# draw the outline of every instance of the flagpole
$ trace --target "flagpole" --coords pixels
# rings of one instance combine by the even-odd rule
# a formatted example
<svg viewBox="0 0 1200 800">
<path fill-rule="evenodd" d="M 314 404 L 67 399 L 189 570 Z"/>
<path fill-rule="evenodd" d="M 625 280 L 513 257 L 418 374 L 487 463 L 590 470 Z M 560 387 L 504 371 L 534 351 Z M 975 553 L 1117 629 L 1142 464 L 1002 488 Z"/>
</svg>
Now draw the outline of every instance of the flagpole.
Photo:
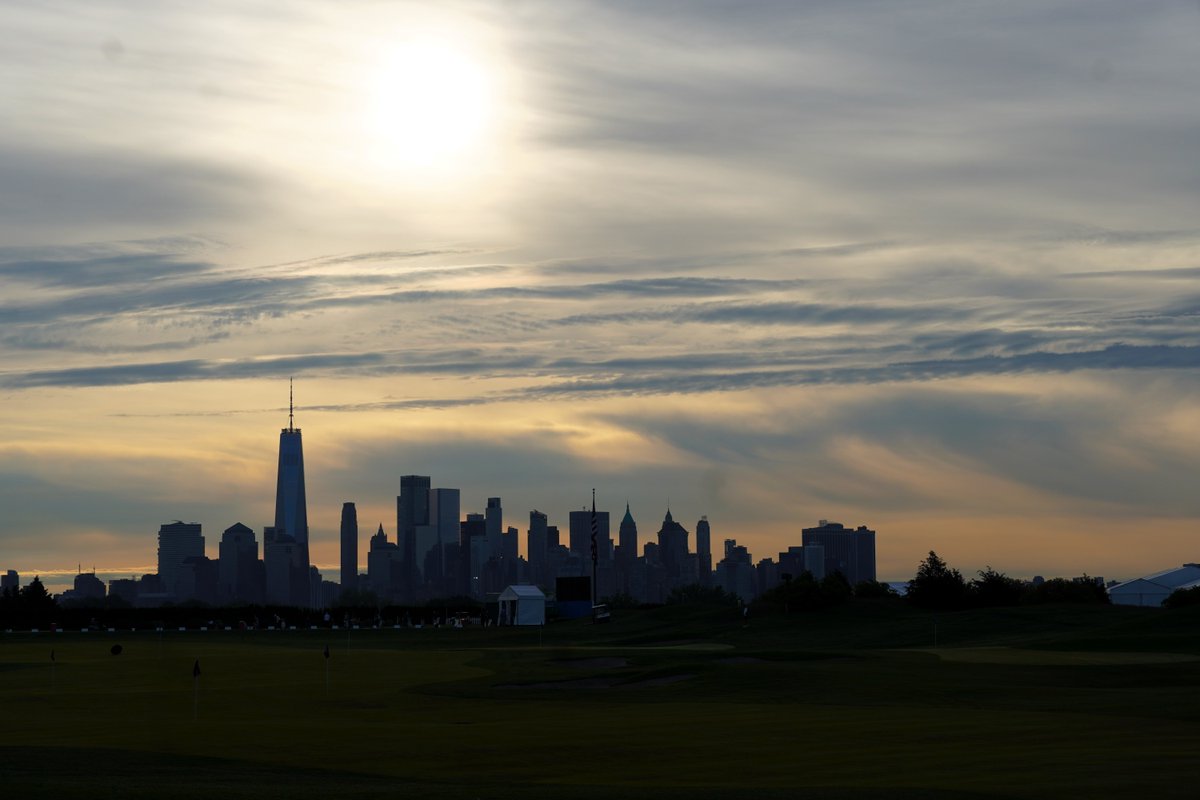
<svg viewBox="0 0 1200 800">
<path fill-rule="evenodd" d="M 198 708 L 199 688 L 200 670 L 198 658 L 194 662 L 193 672 L 194 694 L 193 718 L 194 722 L 198 720 Z"/>
<path fill-rule="evenodd" d="M 330 649 L 327 643 L 324 650 L 325 670 L 325 684 L 326 694 L 328 697 L 330 684 L 329 671 Z"/>
</svg>

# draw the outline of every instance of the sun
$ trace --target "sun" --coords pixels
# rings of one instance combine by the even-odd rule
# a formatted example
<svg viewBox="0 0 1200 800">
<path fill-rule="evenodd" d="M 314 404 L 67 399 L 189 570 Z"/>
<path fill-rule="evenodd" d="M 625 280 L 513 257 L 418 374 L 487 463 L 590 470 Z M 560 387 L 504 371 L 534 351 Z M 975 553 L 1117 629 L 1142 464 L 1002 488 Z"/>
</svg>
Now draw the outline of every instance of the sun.
<svg viewBox="0 0 1200 800">
<path fill-rule="evenodd" d="M 365 117 L 373 161 L 381 165 L 407 168 L 450 169 L 486 143 L 495 108 L 497 88 L 494 77 L 482 61 L 466 50 L 452 43 L 440 40 L 425 40 L 399 43 L 385 52 L 373 70 Z"/>
</svg>

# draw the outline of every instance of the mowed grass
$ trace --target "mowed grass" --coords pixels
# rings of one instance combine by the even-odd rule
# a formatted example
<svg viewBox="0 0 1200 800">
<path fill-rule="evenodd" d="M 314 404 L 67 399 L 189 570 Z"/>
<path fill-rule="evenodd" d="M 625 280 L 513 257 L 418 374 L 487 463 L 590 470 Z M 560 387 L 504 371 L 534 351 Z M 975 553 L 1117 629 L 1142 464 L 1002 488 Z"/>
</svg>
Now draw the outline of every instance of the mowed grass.
<svg viewBox="0 0 1200 800">
<path fill-rule="evenodd" d="M 1191 797 L 1199 749 L 1200 679 L 1196 614 L 1128 609 L 1017 609 L 933 617 L 890 604 L 865 604 L 825 614 L 753 619 L 748 627 L 727 610 L 675 609 L 623 613 L 611 626 L 559 623 L 540 630 L 426 630 L 17 634 L 0 637 L 0 773 L 5 790 L 80 797 L 229 796 L 280 797 L 315 794 L 355 797 L 803 797 L 1106 796 L 1119 792 Z M 194 682 L 191 668 L 198 657 L 202 676 Z M 935 621 L 941 646 L 931 647 Z"/>
</svg>

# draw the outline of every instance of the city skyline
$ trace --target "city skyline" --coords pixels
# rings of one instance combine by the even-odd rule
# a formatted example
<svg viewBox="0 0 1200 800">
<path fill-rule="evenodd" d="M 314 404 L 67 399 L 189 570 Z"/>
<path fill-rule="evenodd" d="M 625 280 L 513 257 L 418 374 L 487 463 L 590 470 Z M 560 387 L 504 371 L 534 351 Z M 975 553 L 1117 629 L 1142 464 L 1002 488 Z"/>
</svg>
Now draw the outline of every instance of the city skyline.
<svg viewBox="0 0 1200 800">
<path fill-rule="evenodd" d="M 355 502 L 360 533 L 396 528 L 399 477 L 419 473 L 461 490 L 461 511 L 484 513 L 490 496 L 518 515 L 540 508 L 566 533 L 569 512 L 587 507 L 593 487 L 615 523 L 627 501 L 643 526 L 670 508 L 682 520 L 708 515 L 717 541 L 731 537 L 757 555 L 782 552 L 820 518 L 878 529 L 879 576 L 905 580 L 931 548 L 968 574 L 989 565 L 1010 574 L 1135 576 L 1196 559 L 1200 461 L 1200 281 L 1194 73 L 1200 6 L 1168 0 L 1137 4 L 1018 0 L 1006 4 L 740 3 L 291 3 L 155 7 L 70 1 L 3 7 L 0 158 L 0 567 L 47 575 L 94 563 L 101 571 L 152 566 L 146 543 L 169 520 L 202 522 L 209 536 L 240 520 L 258 534 L 273 521 L 277 456 L 270 435 L 287 417 L 280 384 L 295 375 L 313 563 L 337 565 L 342 503 Z"/>
</svg>

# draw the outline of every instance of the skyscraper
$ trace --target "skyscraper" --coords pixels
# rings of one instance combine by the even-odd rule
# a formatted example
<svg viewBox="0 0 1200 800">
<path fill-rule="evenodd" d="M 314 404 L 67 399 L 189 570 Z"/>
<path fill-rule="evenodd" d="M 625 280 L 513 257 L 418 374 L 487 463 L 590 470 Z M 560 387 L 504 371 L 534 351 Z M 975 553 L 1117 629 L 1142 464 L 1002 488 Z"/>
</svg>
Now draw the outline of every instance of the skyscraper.
<svg viewBox="0 0 1200 800">
<path fill-rule="evenodd" d="M 199 523 L 187 523 L 176 521 L 161 525 L 158 537 L 158 574 L 167 593 L 173 595 L 177 593 L 180 574 L 185 560 L 191 557 L 204 557 L 204 541 Z"/>
<path fill-rule="evenodd" d="M 696 550 L 698 559 L 699 579 L 700 583 L 706 586 L 711 584 L 712 575 L 711 536 L 710 525 L 705 515 L 696 524 Z"/>
<path fill-rule="evenodd" d="M 487 552 L 484 560 L 501 557 L 501 535 L 503 531 L 502 519 L 503 515 L 500 497 L 491 497 L 487 499 L 486 515 L 486 530 Z"/>
<path fill-rule="evenodd" d="M 289 425 L 281 431 L 280 438 L 274 528 L 292 538 L 303 555 L 303 566 L 306 573 L 308 566 L 308 529 L 302 447 L 301 430 L 294 427 L 294 407 L 290 392 L 289 401 Z"/>
<path fill-rule="evenodd" d="M 308 531 L 301 431 L 294 426 L 294 404 L 289 390 L 289 425 L 281 431 L 280 437 L 275 514 L 275 524 L 264 533 L 264 559 L 267 577 L 268 602 L 307 607 L 310 601 Z"/>
<path fill-rule="evenodd" d="M 628 502 L 626 512 L 619 525 L 618 546 L 620 554 L 619 560 L 623 566 L 628 567 L 638 558 L 637 525 L 631 514 Z"/>
<path fill-rule="evenodd" d="M 829 575 L 836 571 L 841 573 L 852 586 L 863 581 L 874 581 L 876 577 L 875 550 L 875 532 L 864 526 L 851 530 L 838 523 L 821 520 L 817 527 L 802 529 L 802 544 L 806 552 L 811 548 L 820 547 L 823 553 L 824 574 Z"/>
<path fill-rule="evenodd" d="M 356 507 L 353 502 L 345 502 L 342 509 L 340 529 L 340 552 L 341 560 L 340 583 L 342 592 L 357 590 L 358 562 L 358 528 Z"/>
<path fill-rule="evenodd" d="M 403 576 L 403 592 L 407 601 L 415 599 L 415 592 L 423 574 L 423 553 L 419 553 L 418 539 L 429 539 L 420 529 L 428 529 L 430 525 L 430 492 L 431 480 L 429 476 L 407 475 L 401 477 L 401 493 L 397 497 L 397 544 L 401 551 Z"/>
<path fill-rule="evenodd" d="M 236 523 L 224 531 L 219 544 L 217 602 L 227 603 L 240 602 L 245 603 L 262 602 L 264 598 L 263 578 L 259 575 L 261 567 L 258 558 L 258 547 L 254 531 L 241 523 Z"/>
<path fill-rule="evenodd" d="M 527 537 L 527 559 L 530 575 L 530 582 L 536 584 L 547 585 L 548 526 L 546 514 L 535 509 L 530 512 L 530 519 Z"/>
</svg>

